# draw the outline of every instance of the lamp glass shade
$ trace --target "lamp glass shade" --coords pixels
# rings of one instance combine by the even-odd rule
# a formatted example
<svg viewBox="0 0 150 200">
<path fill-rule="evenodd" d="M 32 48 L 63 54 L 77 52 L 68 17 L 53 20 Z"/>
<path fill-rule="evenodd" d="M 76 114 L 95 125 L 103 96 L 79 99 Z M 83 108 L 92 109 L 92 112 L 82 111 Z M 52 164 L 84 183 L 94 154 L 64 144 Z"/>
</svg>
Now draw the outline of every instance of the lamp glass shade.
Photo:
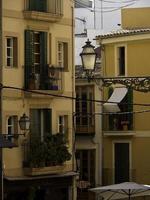
<svg viewBox="0 0 150 200">
<path fill-rule="evenodd" d="M 96 59 L 96 55 L 95 51 L 94 46 L 93 46 L 89 43 L 91 43 L 89 40 L 87 41 L 85 46 L 83 46 L 83 50 L 81 54 L 80 54 L 82 61 L 83 68 L 86 70 L 94 70 Z"/>
<path fill-rule="evenodd" d="M 27 117 L 25 113 L 24 112 L 23 116 L 20 117 L 19 124 L 21 130 L 29 130 L 30 126 L 30 120 L 28 116 Z"/>
</svg>

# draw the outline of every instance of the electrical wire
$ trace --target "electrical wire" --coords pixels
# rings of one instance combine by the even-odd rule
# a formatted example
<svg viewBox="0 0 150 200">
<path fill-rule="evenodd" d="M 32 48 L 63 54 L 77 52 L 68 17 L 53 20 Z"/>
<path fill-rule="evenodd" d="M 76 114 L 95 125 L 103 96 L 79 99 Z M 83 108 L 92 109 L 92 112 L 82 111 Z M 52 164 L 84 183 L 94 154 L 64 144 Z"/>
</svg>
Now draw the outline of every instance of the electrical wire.
<svg viewBox="0 0 150 200">
<path fill-rule="evenodd" d="M 123 8 L 128 7 L 136 3 L 138 3 L 136 2 L 140 0 L 130 0 L 125 2 L 124 0 L 124 3 L 131 2 L 133 2 L 128 4 L 118 7 L 114 7 L 114 9 L 110 10 L 103 10 L 106 9 L 111 9 L 107 7 L 103 8 L 105 7 L 101 8 L 98 7 L 95 9 L 94 10 L 89 8 L 88 6 L 81 2 L 79 2 L 76 0 L 75 1 L 75 3 L 92 12 L 98 12 L 102 13 L 113 12 L 119 10 Z M 119 3 L 121 2 L 116 2 L 106 1 L 98 0 L 100 1 L 110 3 Z"/>
<path fill-rule="evenodd" d="M 50 96 L 61 98 L 64 98 L 78 101 L 87 102 L 88 100 L 88 102 L 103 103 L 101 104 L 107 103 L 111 103 L 109 104 L 113 103 L 116 104 L 114 103 L 118 104 L 118 102 L 109 102 L 101 100 L 91 99 L 86 99 L 86 100 L 81 98 L 68 96 L 64 95 L 55 94 L 51 94 L 46 92 L 42 92 L 30 90 L 22 88 L 15 87 L 11 86 L 2 86 L 3 89 L 7 89 L 18 90 L 23 91 L 29 93 L 37 94 L 41 95 Z M 120 103 L 120 105 L 128 105 L 141 106 L 146 107 L 148 106 L 149 108 L 150 104 L 136 103 Z"/>
</svg>

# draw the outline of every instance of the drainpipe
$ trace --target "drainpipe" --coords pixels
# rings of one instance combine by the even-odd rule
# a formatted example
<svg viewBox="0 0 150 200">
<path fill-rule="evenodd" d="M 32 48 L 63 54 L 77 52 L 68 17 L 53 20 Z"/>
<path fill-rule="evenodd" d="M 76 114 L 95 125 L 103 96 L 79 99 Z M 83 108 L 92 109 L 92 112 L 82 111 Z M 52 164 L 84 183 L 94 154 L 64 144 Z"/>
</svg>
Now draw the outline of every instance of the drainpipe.
<svg viewBox="0 0 150 200">
<path fill-rule="evenodd" d="M 3 58 L 3 55 L 2 48 L 3 50 L 2 45 L 3 47 L 2 42 L 2 0 L 0 0 L 0 50 L 1 48 L 0 55 L 0 134 L 2 137 L 1 133 L 2 135 L 2 74 L 3 60 L 2 62 Z M 0 200 L 3 200 L 3 155 L 2 148 L 0 148 Z"/>
</svg>

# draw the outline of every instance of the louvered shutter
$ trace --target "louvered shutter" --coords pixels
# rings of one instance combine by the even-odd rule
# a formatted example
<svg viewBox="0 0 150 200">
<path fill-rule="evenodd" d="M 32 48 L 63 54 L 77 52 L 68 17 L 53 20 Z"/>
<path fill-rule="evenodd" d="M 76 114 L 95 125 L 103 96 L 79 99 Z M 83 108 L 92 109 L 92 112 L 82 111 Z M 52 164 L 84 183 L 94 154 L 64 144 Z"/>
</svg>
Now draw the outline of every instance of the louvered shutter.
<svg viewBox="0 0 150 200">
<path fill-rule="evenodd" d="M 48 74 L 47 59 L 47 33 L 45 32 L 41 32 L 40 35 L 40 67 L 41 65 L 40 70 L 40 81 L 41 89 L 48 89 L 46 88 L 47 82 L 46 82 Z"/>
<path fill-rule="evenodd" d="M 28 88 L 29 84 L 29 77 L 31 76 L 32 72 L 32 67 L 34 64 L 34 35 L 33 31 L 29 30 L 25 30 L 25 88 Z"/>
<path fill-rule="evenodd" d="M 52 110 L 50 109 L 44 109 L 44 121 L 43 119 L 44 127 L 44 136 L 46 136 L 52 134 Z"/>
<path fill-rule="evenodd" d="M 134 90 L 130 89 L 129 88 L 127 96 L 128 108 L 128 112 L 133 112 L 133 91 Z M 131 131 L 133 128 L 133 114 L 131 113 L 129 114 L 128 114 L 129 128 Z"/>
<path fill-rule="evenodd" d="M 110 114 L 109 117 L 109 130 L 113 130 L 114 128 L 114 116 L 115 118 L 114 114 Z M 112 94 L 113 93 L 113 89 L 111 86 L 108 91 L 108 100 L 109 98 Z"/>
</svg>

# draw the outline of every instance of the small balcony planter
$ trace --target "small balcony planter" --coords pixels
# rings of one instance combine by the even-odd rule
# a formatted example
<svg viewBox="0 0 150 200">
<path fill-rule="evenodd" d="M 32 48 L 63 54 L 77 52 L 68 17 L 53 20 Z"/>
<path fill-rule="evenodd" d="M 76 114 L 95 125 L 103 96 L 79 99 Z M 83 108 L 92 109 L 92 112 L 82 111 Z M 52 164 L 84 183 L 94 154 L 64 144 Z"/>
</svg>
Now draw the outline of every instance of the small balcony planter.
<svg viewBox="0 0 150 200">
<path fill-rule="evenodd" d="M 42 175 L 53 174 L 59 174 L 64 172 L 65 166 L 66 165 L 59 165 L 55 166 L 49 166 L 45 167 L 47 166 L 39 167 L 34 167 L 26 168 L 24 169 L 25 175 L 32 176 Z"/>
</svg>

